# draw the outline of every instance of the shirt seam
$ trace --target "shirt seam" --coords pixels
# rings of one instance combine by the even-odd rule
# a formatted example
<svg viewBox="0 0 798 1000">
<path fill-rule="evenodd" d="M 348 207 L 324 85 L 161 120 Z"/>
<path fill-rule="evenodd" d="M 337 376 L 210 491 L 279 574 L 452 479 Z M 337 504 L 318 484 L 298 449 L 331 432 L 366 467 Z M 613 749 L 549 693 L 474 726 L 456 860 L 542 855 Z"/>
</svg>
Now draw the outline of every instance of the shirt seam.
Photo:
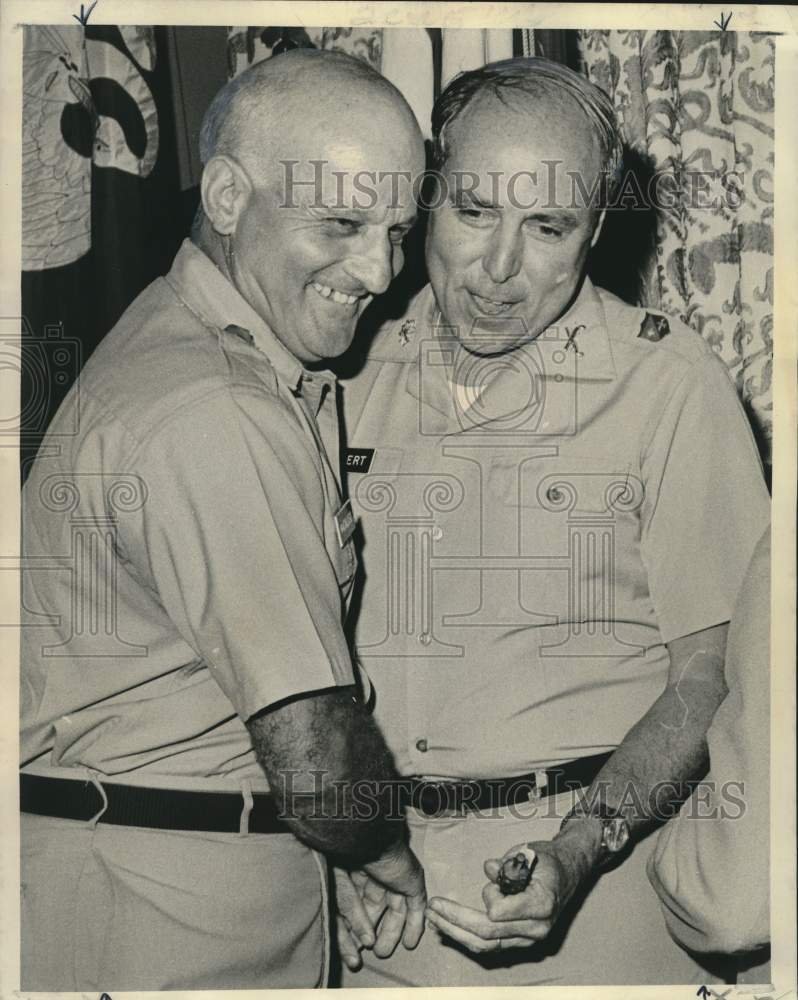
<svg viewBox="0 0 798 1000">
<path fill-rule="evenodd" d="M 177 408 L 171 410 L 164 420 L 142 437 L 134 436 L 137 443 L 127 457 L 127 461 L 132 462 L 140 458 L 142 452 L 156 443 L 159 436 L 169 430 L 176 420 L 190 410 L 215 397 L 226 396 L 237 412 L 239 408 L 235 395 L 230 391 L 236 388 L 249 389 L 254 399 L 262 398 L 259 388 L 248 383 L 226 381 L 222 384 L 218 385 L 201 395 L 196 395 L 180 404 Z M 289 423 L 298 433 L 299 439 L 305 439 L 301 426 L 290 409 L 278 395 L 264 386 L 268 398 L 278 404 L 286 416 L 290 417 Z M 241 427 L 237 419 L 237 427 Z"/>
<path fill-rule="evenodd" d="M 203 314 L 198 307 L 183 296 L 174 282 L 174 279 L 171 272 L 163 277 L 179 304 L 189 310 L 201 325 L 211 331 L 218 337 L 224 332 L 224 328 Z M 291 373 L 281 373 L 269 354 L 259 346 L 257 338 L 249 329 L 248 332 L 253 336 L 253 345 L 260 355 L 265 359 L 276 376 L 283 378 L 292 390 L 298 388 L 306 371 L 299 362 L 294 359 Z M 233 292 L 240 298 L 242 297 L 236 288 L 228 281 Z M 281 359 L 290 364 L 289 359 Z M 215 266 L 211 260 L 211 266 Z"/>
</svg>

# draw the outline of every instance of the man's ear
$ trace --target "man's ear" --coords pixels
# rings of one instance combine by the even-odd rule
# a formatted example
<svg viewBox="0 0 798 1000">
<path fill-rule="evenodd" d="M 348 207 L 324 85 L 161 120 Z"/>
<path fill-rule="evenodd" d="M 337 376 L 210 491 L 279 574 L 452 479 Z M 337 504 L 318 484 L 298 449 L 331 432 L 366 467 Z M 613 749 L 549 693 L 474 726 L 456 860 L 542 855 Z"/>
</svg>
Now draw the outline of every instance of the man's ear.
<svg viewBox="0 0 798 1000">
<path fill-rule="evenodd" d="M 215 232 L 221 235 L 230 235 L 235 231 L 239 217 L 249 200 L 252 190 L 251 182 L 244 171 L 234 159 L 223 155 L 219 155 L 211 158 L 204 168 L 201 180 L 201 194 L 203 209 Z"/>
<path fill-rule="evenodd" d="M 601 233 L 606 214 L 606 209 L 603 209 L 600 213 L 591 238 L 591 248 L 595 246 Z"/>
</svg>

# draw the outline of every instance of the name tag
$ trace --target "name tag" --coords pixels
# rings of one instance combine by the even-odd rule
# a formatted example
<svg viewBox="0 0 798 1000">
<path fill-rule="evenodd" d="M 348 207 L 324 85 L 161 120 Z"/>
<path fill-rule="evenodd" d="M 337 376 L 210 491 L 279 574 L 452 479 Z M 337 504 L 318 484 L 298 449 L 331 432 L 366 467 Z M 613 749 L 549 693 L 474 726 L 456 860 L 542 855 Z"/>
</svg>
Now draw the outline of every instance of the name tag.
<svg viewBox="0 0 798 1000">
<path fill-rule="evenodd" d="M 374 456 L 375 449 L 371 448 L 346 448 L 346 468 L 349 472 L 368 473 Z"/>
<path fill-rule="evenodd" d="M 343 548 L 351 538 L 355 530 L 356 522 L 351 506 L 351 502 L 348 498 L 338 511 L 334 514 L 334 518 L 336 530 L 340 547 Z"/>
</svg>

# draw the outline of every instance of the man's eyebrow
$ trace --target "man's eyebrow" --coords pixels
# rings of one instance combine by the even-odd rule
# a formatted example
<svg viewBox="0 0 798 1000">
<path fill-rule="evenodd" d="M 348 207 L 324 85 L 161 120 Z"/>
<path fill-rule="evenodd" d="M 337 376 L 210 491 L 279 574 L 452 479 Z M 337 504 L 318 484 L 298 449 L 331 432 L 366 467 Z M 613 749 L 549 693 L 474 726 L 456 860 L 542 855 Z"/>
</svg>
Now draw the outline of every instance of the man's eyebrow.
<svg viewBox="0 0 798 1000">
<path fill-rule="evenodd" d="M 370 217 L 367 209 L 352 205 L 343 205 L 336 201 L 328 203 L 314 201 L 305 206 L 308 211 L 322 215 L 334 215 L 339 214 L 349 217 L 354 217 L 365 222 L 369 221 Z M 391 225 L 391 229 L 411 229 L 418 222 L 418 213 L 414 212 L 413 217 L 397 221 Z"/>
<path fill-rule="evenodd" d="M 340 213 L 348 215 L 366 216 L 365 210 L 350 204 L 342 204 L 340 201 L 334 200 L 329 203 L 322 201 L 314 201 L 310 202 L 305 206 L 308 210 L 323 213 Z"/>
<path fill-rule="evenodd" d="M 459 207 L 465 204 L 488 210 L 498 208 L 497 204 L 491 201 L 486 201 L 480 198 L 474 191 L 468 190 L 458 190 L 456 187 L 451 196 L 452 203 Z"/>
<path fill-rule="evenodd" d="M 552 209 L 533 212 L 526 216 L 526 221 L 540 222 L 549 225 L 554 224 L 569 231 L 576 228 L 579 224 L 579 220 L 570 212 L 566 210 L 560 210 Z"/>
</svg>

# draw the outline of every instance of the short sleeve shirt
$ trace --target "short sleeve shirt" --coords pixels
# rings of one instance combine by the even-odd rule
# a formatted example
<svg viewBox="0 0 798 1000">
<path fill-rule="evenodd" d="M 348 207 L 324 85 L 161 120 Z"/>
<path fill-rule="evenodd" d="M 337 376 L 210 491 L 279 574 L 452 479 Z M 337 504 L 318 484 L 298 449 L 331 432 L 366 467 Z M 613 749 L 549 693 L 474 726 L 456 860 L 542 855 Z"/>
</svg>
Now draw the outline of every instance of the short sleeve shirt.
<svg viewBox="0 0 798 1000">
<path fill-rule="evenodd" d="M 440 319 L 430 287 L 421 291 L 404 316 L 380 329 L 363 369 L 344 386 L 348 487 L 363 525 L 365 582 L 357 628 L 358 654 L 376 689 L 375 711 L 403 773 L 470 778 L 517 775 L 615 748 L 665 688 L 671 640 L 727 621 L 752 549 L 769 519 L 769 500 L 751 431 L 725 368 L 702 338 L 677 321 L 634 308 L 586 281 L 573 305 L 556 325 L 509 354 L 482 358 L 466 352 Z"/>
<path fill-rule="evenodd" d="M 89 767 L 108 775 L 136 774 L 263 778 L 244 722 L 253 714 L 288 697 L 353 682 L 351 658 L 344 634 L 344 619 L 355 566 L 353 546 L 335 525 L 340 506 L 335 379 L 331 374 L 305 371 L 200 249 L 186 241 L 169 274 L 146 289 L 97 349 L 56 417 L 23 492 L 23 536 L 22 761 Z"/>
<path fill-rule="evenodd" d="M 770 942 L 769 899 L 770 871 L 769 787 L 770 783 L 770 537 L 767 531 L 757 546 L 734 609 L 728 633 L 725 674 L 728 693 L 715 716 L 707 734 L 710 771 L 674 819 L 663 827 L 649 862 L 649 877 L 663 904 L 665 920 L 673 937 L 692 951 L 730 953 L 752 951 Z"/>
</svg>

